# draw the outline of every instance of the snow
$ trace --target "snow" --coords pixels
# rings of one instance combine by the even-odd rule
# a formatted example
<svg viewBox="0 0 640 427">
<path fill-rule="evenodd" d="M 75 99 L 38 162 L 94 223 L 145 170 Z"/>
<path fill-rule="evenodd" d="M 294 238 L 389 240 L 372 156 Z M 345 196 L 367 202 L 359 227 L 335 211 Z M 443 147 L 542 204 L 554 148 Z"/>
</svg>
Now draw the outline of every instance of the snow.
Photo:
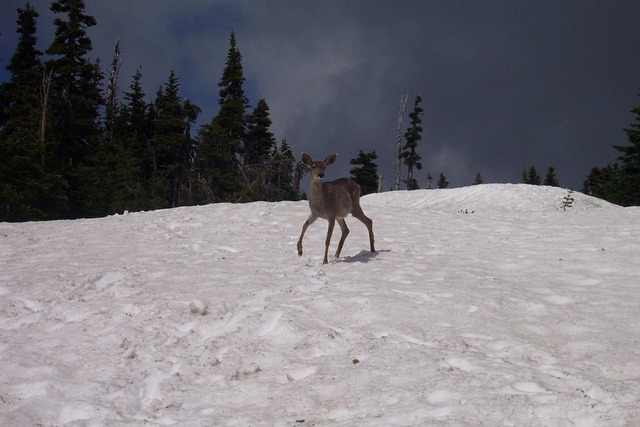
<svg viewBox="0 0 640 427">
<path fill-rule="evenodd" d="M 0 424 L 10 426 L 229 425 L 322 426 L 493 425 L 628 426 L 640 424 L 640 208 L 623 208 L 574 192 L 574 205 L 565 211 L 561 207 L 567 189 L 497 184 L 454 189 L 390 192 L 362 197 L 363 211 L 373 219 L 378 253 L 369 253 L 366 227 L 353 218 L 347 220 L 351 230 L 341 257 L 321 266 L 326 221 L 315 222 L 305 236 L 303 257 L 297 257 L 296 242 L 309 210 L 306 202 L 223 204 L 119 215 L 100 219 L 13 224 L 0 223 Z M 340 236 L 334 232 L 333 251 Z"/>
</svg>

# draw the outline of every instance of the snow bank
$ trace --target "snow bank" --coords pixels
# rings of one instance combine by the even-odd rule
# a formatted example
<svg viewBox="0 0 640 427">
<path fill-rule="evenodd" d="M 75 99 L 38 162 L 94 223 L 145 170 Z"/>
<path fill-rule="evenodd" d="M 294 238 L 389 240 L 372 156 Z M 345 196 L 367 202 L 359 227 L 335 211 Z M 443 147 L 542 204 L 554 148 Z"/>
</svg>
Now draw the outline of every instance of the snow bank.
<svg viewBox="0 0 640 427">
<path fill-rule="evenodd" d="M 0 425 L 80 426 L 161 425 L 200 426 L 223 425 L 355 425 L 378 426 L 433 425 L 636 425 L 640 417 L 640 291 L 640 209 L 621 208 L 575 193 L 575 207 L 564 212 L 558 205 L 567 190 L 519 185 L 483 185 L 459 189 L 388 193 L 363 197 L 363 209 L 373 219 L 379 253 L 369 254 L 366 228 L 353 218 L 347 219 L 351 230 L 340 259 L 321 266 L 326 222 L 318 221 L 306 232 L 304 257 L 297 257 L 296 241 L 309 210 L 305 202 L 224 204 L 113 216 L 101 219 L 0 225 Z"/>
<path fill-rule="evenodd" d="M 393 205 L 398 207 L 427 209 L 439 211 L 488 212 L 534 212 L 562 210 L 565 198 L 569 195 L 570 190 L 557 187 L 528 185 L 524 184 L 483 184 L 459 188 L 388 192 L 367 196 L 372 199 L 371 204 Z M 572 206 L 572 211 L 582 211 L 600 208 L 613 209 L 617 206 L 603 200 L 577 192 L 571 192 L 570 196 L 574 199 Z"/>
</svg>

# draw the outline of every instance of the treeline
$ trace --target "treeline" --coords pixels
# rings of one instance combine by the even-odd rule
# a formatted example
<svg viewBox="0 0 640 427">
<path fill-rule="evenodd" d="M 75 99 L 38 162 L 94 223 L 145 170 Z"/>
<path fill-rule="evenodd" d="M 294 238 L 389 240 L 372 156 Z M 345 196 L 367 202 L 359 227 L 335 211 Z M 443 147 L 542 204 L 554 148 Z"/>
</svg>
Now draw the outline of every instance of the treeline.
<svg viewBox="0 0 640 427">
<path fill-rule="evenodd" d="M 640 206 L 640 106 L 630 111 L 636 115 L 636 121 L 624 130 L 630 145 L 612 145 L 620 154 L 615 163 L 602 167 L 593 167 L 583 183 L 582 192 L 611 202 L 623 206 Z M 422 98 L 417 94 L 414 103 L 414 110 L 408 115 L 411 120 L 410 125 L 404 135 L 404 145 L 401 132 L 403 114 L 407 98 L 402 96 L 398 118 L 397 156 L 395 184 L 393 189 L 398 190 L 402 181 L 408 190 L 418 189 L 419 185 L 413 174 L 414 169 L 422 169 L 421 158 L 417 151 L 418 145 L 422 138 L 421 116 L 423 111 L 420 105 Z M 539 175 L 534 166 L 522 169 L 522 183 L 533 185 L 560 186 L 554 167 L 550 165 L 544 178 Z M 357 164 L 371 163 L 376 157 L 375 152 L 363 153 L 361 149 Z M 449 183 L 442 172 L 437 181 L 437 188 L 448 188 Z M 427 173 L 425 189 L 432 188 L 433 177 Z M 478 171 L 473 185 L 482 184 L 484 180 Z M 363 179 L 368 180 L 370 189 L 373 184 L 370 172 Z M 401 172 L 402 162 L 407 167 L 406 179 Z M 375 164 L 368 166 L 371 170 L 375 170 Z M 382 185 L 378 185 L 379 192 Z"/>
<path fill-rule="evenodd" d="M 590 195 L 601 198 L 622 206 L 640 206 L 640 106 L 630 111 L 636 115 L 636 121 L 624 130 L 630 145 L 614 145 L 615 149 L 621 153 L 616 162 L 603 167 L 593 167 L 583 184 L 583 192 Z"/>
<path fill-rule="evenodd" d="M 24 9 L 18 9 L 17 31 L 20 36 L 15 52 L 8 62 L 9 80 L 0 84 L 0 221 L 67 219 L 104 216 L 115 213 L 219 202 L 300 200 L 299 182 L 304 171 L 285 139 L 278 144 L 272 132 L 268 103 L 262 98 L 253 109 L 244 92 L 242 58 L 232 32 L 222 76 L 217 84 L 219 111 L 208 123 L 195 128 L 202 109 L 180 95 L 180 80 L 172 70 L 151 103 L 146 101 L 141 67 L 132 77 L 126 90 L 120 88 L 120 43 L 116 40 L 112 59 L 105 73 L 99 61 L 88 60 L 93 45 L 85 30 L 97 24 L 95 19 L 86 14 L 83 0 L 61 0 L 52 2 L 50 8 L 56 14 L 54 39 L 44 53 L 36 49 L 38 12 L 27 2 Z M 616 163 L 600 168 L 593 168 L 584 183 L 583 192 L 623 205 L 640 205 L 640 107 L 632 110 L 638 117 L 626 132 L 631 145 L 615 147 L 621 154 Z M 402 98 L 398 122 L 395 189 L 400 189 L 401 181 L 409 189 L 420 188 L 413 171 L 422 169 L 422 156 L 418 153 L 422 139 L 422 98 L 417 94 L 406 132 L 402 133 L 402 118 L 407 97 Z M 361 151 L 352 162 L 351 174 L 363 188 L 363 194 L 383 191 L 383 180 L 377 173 L 376 152 Z M 540 184 L 542 180 L 533 166 L 521 174 L 525 183 Z M 554 169 L 550 166 L 543 184 L 559 185 Z M 435 186 L 446 189 L 450 184 L 441 172 Z M 431 188 L 433 177 L 428 173 L 424 188 Z M 479 172 L 473 184 L 484 182 Z"/>
<path fill-rule="evenodd" d="M 241 55 L 232 32 L 225 66 L 219 84 L 219 112 L 210 122 L 194 129 L 201 108 L 180 96 L 180 79 L 171 71 L 166 82 L 158 89 L 152 102 L 146 103 L 140 67 L 132 78 L 129 87 L 121 93 L 119 88 L 120 44 L 116 41 L 112 60 L 107 73 L 103 71 L 99 62 L 87 59 L 93 45 L 85 30 L 97 24 L 96 20 L 86 14 L 83 0 L 61 0 L 52 2 L 50 8 L 58 17 L 54 20 L 55 38 L 44 53 L 36 49 L 38 12 L 28 3 L 18 11 L 17 30 L 19 36 L 18 47 L 6 66 L 11 78 L 0 85 L 0 221 L 42 220 L 101 216 L 126 211 L 146 210 L 217 202 L 299 200 L 295 181 L 296 163 L 291 149 L 284 139 L 279 145 L 270 131 L 271 122 L 267 102 L 262 98 L 252 110 L 243 90 L 244 80 Z"/>
</svg>

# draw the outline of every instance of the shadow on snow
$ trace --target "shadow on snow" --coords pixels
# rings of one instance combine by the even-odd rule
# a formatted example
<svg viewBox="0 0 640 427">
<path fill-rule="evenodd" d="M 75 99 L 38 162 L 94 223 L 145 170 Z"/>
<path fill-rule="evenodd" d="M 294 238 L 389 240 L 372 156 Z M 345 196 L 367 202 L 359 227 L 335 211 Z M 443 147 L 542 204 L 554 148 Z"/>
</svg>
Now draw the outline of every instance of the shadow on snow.
<svg viewBox="0 0 640 427">
<path fill-rule="evenodd" d="M 342 262 L 347 263 L 357 263 L 355 262 L 363 263 L 367 263 L 371 261 L 375 258 L 380 254 L 384 252 L 390 252 L 390 250 L 384 250 L 375 252 L 371 252 L 366 250 L 362 250 L 361 252 L 356 255 L 333 260 L 334 263 L 338 263 Z"/>
</svg>

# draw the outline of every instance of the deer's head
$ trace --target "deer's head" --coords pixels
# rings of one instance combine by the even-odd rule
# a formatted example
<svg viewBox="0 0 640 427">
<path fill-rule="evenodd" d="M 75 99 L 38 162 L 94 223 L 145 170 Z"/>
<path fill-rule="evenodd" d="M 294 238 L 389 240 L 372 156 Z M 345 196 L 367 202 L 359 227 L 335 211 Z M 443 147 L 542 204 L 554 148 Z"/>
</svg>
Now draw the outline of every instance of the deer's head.
<svg viewBox="0 0 640 427">
<path fill-rule="evenodd" d="M 320 179 L 324 178 L 324 172 L 327 166 L 335 162 L 337 154 L 333 154 L 326 157 L 325 161 L 313 161 L 310 156 L 305 153 L 302 153 L 302 160 L 305 165 L 310 169 L 311 175 L 312 180 L 316 179 Z"/>
</svg>

